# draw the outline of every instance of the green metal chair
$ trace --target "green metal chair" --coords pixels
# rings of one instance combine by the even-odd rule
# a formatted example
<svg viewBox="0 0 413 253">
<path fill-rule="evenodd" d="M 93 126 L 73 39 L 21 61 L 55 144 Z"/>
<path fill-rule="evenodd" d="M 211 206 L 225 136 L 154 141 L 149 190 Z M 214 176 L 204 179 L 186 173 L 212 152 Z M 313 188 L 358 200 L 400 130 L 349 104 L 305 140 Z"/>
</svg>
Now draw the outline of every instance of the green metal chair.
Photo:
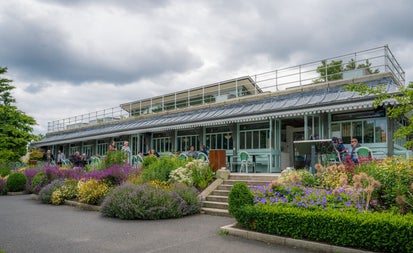
<svg viewBox="0 0 413 253">
<path fill-rule="evenodd" d="M 360 158 L 361 157 L 365 159 L 372 159 L 373 157 L 372 152 L 373 151 L 366 147 L 360 147 L 356 150 L 357 156 Z"/>
<path fill-rule="evenodd" d="M 209 163 L 209 159 L 207 155 L 205 153 L 201 152 L 199 152 L 197 156 L 197 159 L 201 160 L 207 163 Z"/>
<path fill-rule="evenodd" d="M 179 159 L 184 160 L 182 161 L 186 161 L 188 158 L 188 156 L 186 154 L 182 153 L 179 155 Z"/>
<path fill-rule="evenodd" d="M 254 165 L 250 160 L 250 155 L 245 151 L 241 151 L 239 155 L 241 164 L 240 168 L 240 172 L 241 174 L 244 168 L 246 174 L 249 170 L 249 165 L 254 166 Z"/>
<path fill-rule="evenodd" d="M 71 164 L 69 163 L 71 163 L 69 159 L 63 159 L 62 161 L 62 165 L 67 166 Z"/>
<path fill-rule="evenodd" d="M 137 166 L 140 164 L 142 164 L 143 160 L 141 156 L 137 155 L 133 155 L 132 158 L 132 165 L 136 167 Z"/>
</svg>

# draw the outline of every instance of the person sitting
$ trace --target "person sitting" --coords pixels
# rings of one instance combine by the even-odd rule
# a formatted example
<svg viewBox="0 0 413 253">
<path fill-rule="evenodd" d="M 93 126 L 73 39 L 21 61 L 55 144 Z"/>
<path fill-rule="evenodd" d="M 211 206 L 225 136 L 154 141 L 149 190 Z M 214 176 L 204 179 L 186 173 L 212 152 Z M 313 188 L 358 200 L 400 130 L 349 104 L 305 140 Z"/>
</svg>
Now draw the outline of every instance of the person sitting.
<svg viewBox="0 0 413 253">
<path fill-rule="evenodd" d="M 207 157 L 208 155 L 208 153 L 206 149 L 205 145 L 201 145 L 200 148 L 199 152 L 204 153 Z"/>
<path fill-rule="evenodd" d="M 186 155 L 187 155 L 187 157 L 197 158 L 197 151 L 196 153 L 195 148 L 192 144 L 192 146 L 190 146 L 190 150 L 188 151 Z"/>
<path fill-rule="evenodd" d="M 148 156 L 152 155 L 157 157 L 161 157 L 160 156 L 156 151 L 155 149 L 151 149 L 148 153 Z"/>
</svg>

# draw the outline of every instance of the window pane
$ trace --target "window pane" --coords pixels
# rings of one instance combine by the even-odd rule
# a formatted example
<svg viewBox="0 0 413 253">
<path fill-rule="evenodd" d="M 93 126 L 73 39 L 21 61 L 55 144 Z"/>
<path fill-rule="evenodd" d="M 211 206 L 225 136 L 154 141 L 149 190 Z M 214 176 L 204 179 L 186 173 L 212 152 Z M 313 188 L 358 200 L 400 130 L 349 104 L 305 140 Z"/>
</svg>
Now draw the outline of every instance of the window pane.
<svg viewBox="0 0 413 253">
<path fill-rule="evenodd" d="M 222 138 L 223 140 L 222 136 L 223 138 L 222 134 L 217 134 L 217 149 L 222 149 L 223 148 L 222 143 Z"/>
<path fill-rule="evenodd" d="M 260 131 L 260 149 L 264 149 L 268 148 L 267 142 L 268 138 L 269 132 L 265 130 L 261 130 L 263 131 Z"/>
<path fill-rule="evenodd" d="M 364 121 L 364 143 L 374 143 L 374 120 L 366 120 L 368 121 Z"/>
<path fill-rule="evenodd" d="M 362 122 L 360 121 L 356 122 L 354 122 L 352 123 L 353 131 L 353 135 L 352 133 L 353 138 L 355 138 L 361 143 L 363 143 L 364 142 L 362 136 L 363 138 L 362 133 Z"/>
<path fill-rule="evenodd" d="M 251 149 L 252 147 L 252 134 L 251 132 L 247 132 L 246 135 L 246 149 Z"/>
<path fill-rule="evenodd" d="M 378 143 L 382 143 L 386 142 L 386 121 L 385 119 L 375 120 L 375 138 L 376 138 L 375 142 Z"/>
<path fill-rule="evenodd" d="M 331 124 L 331 137 L 339 137 L 341 138 L 342 136 L 340 128 L 340 125 L 342 124 L 338 123 L 335 123 Z"/>
<path fill-rule="evenodd" d="M 245 136 L 246 135 L 245 132 L 241 132 L 240 135 L 240 149 L 246 149 Z"/>
<path fill-rule="evenodd" d="M 346 123 L 342 123 L 342 137 L 343 143 L 345 143 L 349 144 L 351 140 L 351 123 L 349 122 L 344 122 Z"/>
<path fill-rule="evenodd" d="M 252 134 L 253 138 L 252 143 L 252 148 L 255 149 L 259 149 L 259 139 L 260 141 L 259 131 L 253 131 Z"/>
</svg>

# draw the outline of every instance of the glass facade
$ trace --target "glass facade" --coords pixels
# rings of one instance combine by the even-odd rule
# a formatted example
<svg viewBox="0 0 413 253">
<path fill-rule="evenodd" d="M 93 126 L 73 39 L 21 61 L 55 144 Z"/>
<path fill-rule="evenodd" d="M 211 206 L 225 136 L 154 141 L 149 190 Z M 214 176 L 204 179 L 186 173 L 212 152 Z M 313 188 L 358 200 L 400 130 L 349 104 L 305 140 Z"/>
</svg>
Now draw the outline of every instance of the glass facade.
<svg viewBox="0 0 413 253">
<path fill-rule="evenodd" d="M 269 149 L 269 143 L 270 137 L 269 122 L 261 122 L 260 123 L 248 124 L 240 125 L 240 140 L 239 138 L 240 149 Z"/>
<path fill-rule="evenodd" d="M 233 148 L 233 140 L 234 136 L 232 136 L 231 132 L 228 127 L 217 127 L 215 128 L 207 128 L 206 131 L 206 139 L 205 144 L 208 150 L 209 149 L 217 149 L 232 150 Z"/>
</svg>

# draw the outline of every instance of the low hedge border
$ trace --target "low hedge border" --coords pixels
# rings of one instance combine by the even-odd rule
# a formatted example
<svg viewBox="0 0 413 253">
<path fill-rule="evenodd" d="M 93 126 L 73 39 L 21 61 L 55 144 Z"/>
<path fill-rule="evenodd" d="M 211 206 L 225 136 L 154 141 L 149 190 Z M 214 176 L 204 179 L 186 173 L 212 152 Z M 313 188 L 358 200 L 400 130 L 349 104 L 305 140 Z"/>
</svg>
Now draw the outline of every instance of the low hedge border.
<svg viewBox="0 0 413 253">
<path fill-rule="evenodd" d="M 261 205 L 255 206 L 245 205 L 236 212 L 236 219 L 241 226 L 254 231 L 290 237 L 296 239 L 301 239 L 321 242 L 331 244 L 338 246 L 358 248 L 381 252 L 413 252 L 413 215 L 397 215 L 390 213 L 363 213 L 349 212 L 337 210 L 311 210 L 292 207 Z"/>
</svg>

